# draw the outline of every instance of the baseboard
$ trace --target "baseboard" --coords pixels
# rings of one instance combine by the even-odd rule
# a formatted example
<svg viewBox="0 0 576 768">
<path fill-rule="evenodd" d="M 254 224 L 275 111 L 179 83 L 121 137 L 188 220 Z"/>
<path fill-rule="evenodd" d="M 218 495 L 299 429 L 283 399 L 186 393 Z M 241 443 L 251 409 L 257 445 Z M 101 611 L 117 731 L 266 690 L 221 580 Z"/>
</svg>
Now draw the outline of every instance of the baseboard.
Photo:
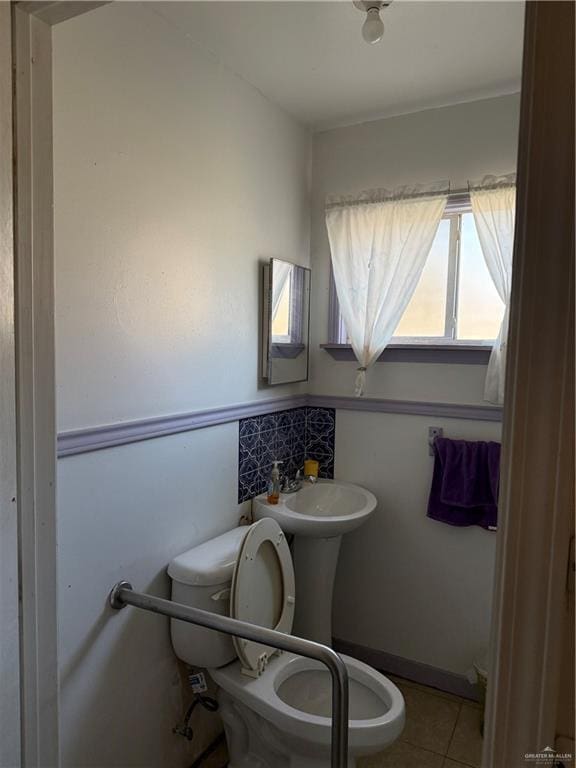
<svg viewBox="0 0 576 768">
<path fill-rule="evenodd" d="M 464 676 L 419 662 L 343 640 L 334 638 L 333 645 L 335 650 L 358 659 L 381 671 L 385 674 L 389 674 L 443 691 L 457 695 L 477 702 L 479 698 L 477 688 Z"/>
</svg>

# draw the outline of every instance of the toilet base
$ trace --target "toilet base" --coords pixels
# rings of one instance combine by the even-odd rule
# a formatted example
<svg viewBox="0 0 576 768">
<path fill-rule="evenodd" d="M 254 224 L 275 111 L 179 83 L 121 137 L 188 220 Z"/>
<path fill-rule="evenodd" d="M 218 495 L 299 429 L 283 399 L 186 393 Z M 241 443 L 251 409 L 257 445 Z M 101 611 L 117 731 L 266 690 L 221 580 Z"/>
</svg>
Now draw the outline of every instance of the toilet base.
<svg viewBox="0 0 576 768">
<path fill-rule="evenodd" d="M 231 768 L 331 768 L 331 711 L 332 685 L 329 672 L 317 661 L 285 653 L 272 658 L 263 674 L 258 679 L 243 675 L 239 661 L 218 669 L 208 671 L 219 689 L 220 710 L 228 742 Z M 349 678 L 349 716 L 347 768 L 356 768 L 358 758 L 381 752 L 399 737 L 404 726 L 405 715 L 402 694 L 392 682 L 372 668 L 351 657 L 343 656 Z"/>
<path fill-rule="evenodd" d="M 229 756 L 229 768 L 331 768 L 330 756 L 305 754 L 306 744 L 290 743 L 286 741 L 286 734 L 280 734 L 275 727 L 264 720 L 240 702 L 234 700 L 221 689 L 218 695 L 220 707 L 219 711 L 224 724 Z M 357 763 L 355 758 L 349 757 L 348 768 L 356 768 Z"/>
</svg>

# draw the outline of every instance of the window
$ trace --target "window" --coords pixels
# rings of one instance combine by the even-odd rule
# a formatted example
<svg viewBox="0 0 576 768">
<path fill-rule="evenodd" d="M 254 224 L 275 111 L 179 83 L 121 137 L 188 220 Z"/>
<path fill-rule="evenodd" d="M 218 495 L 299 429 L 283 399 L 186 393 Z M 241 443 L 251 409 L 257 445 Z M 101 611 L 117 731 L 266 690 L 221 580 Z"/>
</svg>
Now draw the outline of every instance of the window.
<svg viewBox="0 0 576 768">
<path fill-rule="evenodd" d="M 504 311 L 504 305 L 497 294 L 483 257 L 469 201 L 460 200 L 458 204 L 449 201 L 445 215 L 441 221 L 433 244 L 415 292 L 401 319 L 391 343 L 404 345 L 449 344 L 491 344 L 498 334 Z M 335 315 L 332 341 L 343 344 L 349 343 L 339 311 Z"/>
<path fill-rule="evenodd" d="M 274 259 L 272 270 L 272 343 L 277 344 L 301 344 L 303 335 L 302 301 L 304 286 L 304 268 Z"/>
<path fill-rule="evenodd" d="M 278 343 L 282 342 L 287 343 L 291 342 L 290 324 L 292 304 L 291 299 L 292 292 L 291 287 L 291 275 L 283 284 L 277 306 L 274 307 L 274 311 L 272 322 L 272 335 L 273 341 Z"/>
</svg>

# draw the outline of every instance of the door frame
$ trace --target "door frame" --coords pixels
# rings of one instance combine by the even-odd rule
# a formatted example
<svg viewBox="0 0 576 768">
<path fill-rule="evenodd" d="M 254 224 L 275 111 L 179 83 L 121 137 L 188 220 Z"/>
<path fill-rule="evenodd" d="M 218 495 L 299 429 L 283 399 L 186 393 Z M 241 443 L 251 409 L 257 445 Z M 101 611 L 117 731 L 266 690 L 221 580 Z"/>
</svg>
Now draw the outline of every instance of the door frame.
<svg viewBox="0 0 576 768">
<path fill-rule="evenodd" d="M 4 764 L 32 768 L 56 768 L 60 764 L 59 739 L 58 612 L 56 484 L 56 424 L 54 323 L 53 216 L 52 99 L 52 26 L 106 3 L 81 0 L 77 2 L 1 2 L 3 32 L 11 41 L 12 62 L 2 69 L 0 97 L 12 105 L 10 136 L 14 138 L 9 170 L 3 163 L 1 184 L 13 194 L 5 196 L 13 210 L 13 244 L 2 249 L 2 266 L 12 274 L 12 316 L 16 331 L 10 348 L 10 339 L 1 339 L 0 360 L 13 355 L 14 367 L 1 372 L 15 381 L 11 410 L 16 429 L 11 429 L 10 414 L 0 422 L 2 444 L 10 445 L 12 483 L 9 476 L 6 488 L 16 485 L 16 509 L 10 539 L 18 558 L 18 573 L 14 583 L 19 599 L 19 664 L 12 676 L 19 674 L 19 727 L 20 739 L 18 759 Z M 10 46 L 2 48 L 4 57 L 9 55 Z M 14 527 L 18 538 L 14 547 Z"/>
<path fill-rule="evenodd" d="M 17 480 L 16 415 L 15 285 L 14 274 L 12 98 L 12 54 L 11 11 L 9 3 L 1 2 L 0 7 L 0 568 L 0 678 L 2 685 L 0 696 L 0 764 L 2 768 L 20 764 L 20 679 L 19 584 Z"/>
<path fill-rule="evenodd" d="M 562 682 L 563 647 L 568 629 L 571 544 L 574 526 L 574 3 L 542 0 L 527 3 L 526 14 L 517 180 L 517 205 L 503 437 L 499 532 L 497 546 L 490 661 L 491 679 L 488 695 L 483 766 L 490 768 L 525 764 L 525 754 L 536 754 L 556 743 L 558 721 L 558 697 Z"/>
<path fill-rule="evenodd" d="M 16 412 L 17 504 L 19 536 L 21 765 L 56 768 L 59 764 L 58 690 L 56 463 L 56 429 L 55 425 L 53 245 L 51 27 L 18 5 L 12 5 L 14 161 L 14 250 L 16 357 Z"/>
<path fill-rule="evenodd" d="M 559 673 L 556 650 L 562 633 L 568 546 L 573 500 L 573 296 L 566 275 L 572 263 L 573 209 L 567 213 L 566 152 L 573 154 L 573 121 L 571 151 L 564 140 L 567 95 L 573 73 L 565 57 L 573 24 L 567 23 L 567 2 L 527 2 L 518 176 L 518 204 L 503 445 L 501 529 L 498 541 L 489 693 L 483 765 L 487 768 L 517 765 L 524 754 L 553 743 Z M 7 331 L 0 333 L 1 386 L 0 440 L 7 449 L 0 460 L 0 483 L 10 491 L 0 496 L 0 514 L 8 519 L 8 533 L 0 544 L 0 555 L 17 540 L 19 556 L 20 622 L 21 760 L 12 765 L 45 768 L 59 765 L 58 710 L 56 463 L 52 182 L 51 26 L 102 4 L 89 2 L 20 2 L 12 4 L 12 44 L 15 69 L 0 66 L 1 137 L 9 137 L 5 107 L 14 91 L 15 183 L 12 187 L 12 163 L 7 161 L 8 142 L 0 147 L 0 296 L 8 313 L 0 316 Z M 14 613 L 16 586 L 0 589 L 0 609 Z M 542 465 L 543 445 L 555 460 Z M 0 3 L 0 21 L 5 21 L 7 3 Z M 557 258 L 545 259 L 552 242 Z M 6 46 L 0 46 L 0 56 L 6 57 Z M 14 235 L 10 227 L 14 207 Z M 534 345 L 534 333 L 543 343 Z M 543 184 L 547 197 L 539 196 Z"/>
</svg>

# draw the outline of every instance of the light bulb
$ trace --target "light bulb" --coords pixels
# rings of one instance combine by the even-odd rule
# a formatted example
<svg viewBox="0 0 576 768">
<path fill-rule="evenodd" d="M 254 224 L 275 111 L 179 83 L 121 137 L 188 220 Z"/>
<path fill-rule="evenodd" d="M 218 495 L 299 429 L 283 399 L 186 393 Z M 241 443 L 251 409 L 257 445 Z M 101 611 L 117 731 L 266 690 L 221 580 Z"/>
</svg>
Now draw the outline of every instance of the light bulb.
<svg viewBox="0 0 576 768">
<path fill-rule="evenodd" d="M 362 35 L 364 40 L 368 43 L 373 44 L 378 42 L 382 39 L 384 32 L 384 25 L 379 14 L 379 8 L 373 7 L 367 10 L 367 16 L 362 28 Z"/>
</svg>

